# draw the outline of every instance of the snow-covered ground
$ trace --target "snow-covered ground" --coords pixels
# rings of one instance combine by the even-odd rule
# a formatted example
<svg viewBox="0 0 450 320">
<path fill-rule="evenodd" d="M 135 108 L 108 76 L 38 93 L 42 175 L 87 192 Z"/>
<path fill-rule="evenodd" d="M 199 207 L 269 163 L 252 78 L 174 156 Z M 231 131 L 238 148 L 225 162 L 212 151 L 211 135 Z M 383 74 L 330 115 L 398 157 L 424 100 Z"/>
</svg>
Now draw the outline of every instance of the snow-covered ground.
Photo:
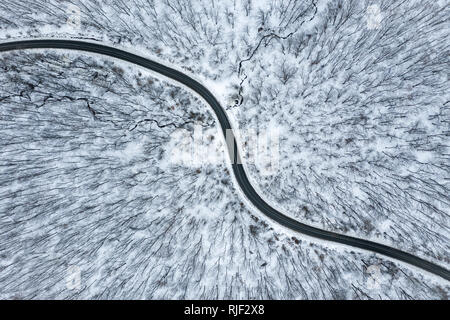
<svg viewBox="0 0 450 320">
<path fill-rule="evenodd" d="M 303 240 L 297 235 L 277 232 L 264 217 L 247 209 L 232 183 L 225 161 L 223 144 L 217 144 L 216 156 L 222 163 L 191 165 L 172 163 L 169 158 L 177 131 L 193 134 L 196 125 L 207 136 L 221 137 L 207 108 L 186 92 L 154 78 L 141 69 L 84 54 L 63 54 L 58 50 L 2 54 L 0 82 L 0 126 L 2 157 L 0 176 L 0 298 L 312 298 L 447 298 L 449 287 L 442 280 L 367 253 L 356 253 L 347 248 L 330 248 Z"/>
<path fill-rule="evenodd" d="M 450 70 L 449 29 L 443 26 L 450 13 L 449 8 L 434 2 L 392 1 L 378 2 L 378 24 L 372 25 L 370 21 L 376 20 L 363 1 L 345 1 L 332 3 L 323 11 L 312 29 L 299 32 L 285 41 L 272 41 L 270 45 L 257 53 L 244 69 L 249 80 L 243 84 L 244 105 L 235 111 L 241 127 L 265 132 L 271 123 L 276 123 L 280 152 L 277 169 L 271 175 L 263 175 L 257 167 L 250 165 L 249 169 L 260 190 L 274 203 L 296 218 L 326 229 L 367 238 L 394 246 L 445 266 L 449 265 L 450 226 L 449 153 L 450 94 L 448 76 Z"/>
<path fill-rule="evenodd" d="M 271 222 L 246 206 L 232 185 L 219 135 L 208 108 L 184 90 L 157 80 L 142 70 L 84 54 L 48 50 L 40 54 L 1 54 L 1 93 L 2 169 L 0 179 L 2 232 L 0 241 L 2 297 L 205 298 L 223 297 L 298 298 L 447 298 L 449 286 L 442 280 L 370 255 L 351 252 L 350 248 L 314 244 L 296 235 L 271 229 Z M 386 243 L 448 267 L 449 231 L 448 81 L 449 65 L 448 31 L 443 24 L 449 13 L 444 1 L 154 1 L 4 1 L 0 3 L 0 40 L 36 37 L 83 37 L 121 45 L 185 69 L 199 78 L 222 99 L 236 125 L 248 132 L 271 133 L 275 127 L 279 140 L 278 167 L 267 174 L 250 153 L 246 163 L 251 178 L 261 192 L 274 206 L 305 223 Z M 213 145 L 206 154 L 216 160 L 196 162 L 196 154 L 187 161 L 184 152 L 201 127 L 204 143 Z M 76 281 L 80 271 L 82 284 L 74 290 L 67 290 L 67 279 Z M 246 149 L 254 137 L 242 136 L 242 146 Z M 231 106 L 240 96 L 244 99 L 241 105 Z"/>
</svg>

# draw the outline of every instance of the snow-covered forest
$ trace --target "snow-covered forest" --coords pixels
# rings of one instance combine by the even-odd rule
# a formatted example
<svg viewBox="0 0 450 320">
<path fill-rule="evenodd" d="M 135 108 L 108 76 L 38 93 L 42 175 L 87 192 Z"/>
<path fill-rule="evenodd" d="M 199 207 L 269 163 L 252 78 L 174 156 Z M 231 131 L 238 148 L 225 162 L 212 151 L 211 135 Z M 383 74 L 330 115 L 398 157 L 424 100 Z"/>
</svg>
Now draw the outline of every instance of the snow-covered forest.
<svg viewBox="0 0 450 320">
<path fill-rule="evenodd" d="M 298 298 L 341 299 L 396 298 L 448 299 L 449 283 L 418 270 L 373 254 L 310 239 L 277 226 L 249 205 L 233 184 L 219 127 L 207 106 L 187 90 L 133 65 L 90 54 L 52 50 L 0 53 L 0 122 L 2 159 L 0 169 L 0 298 L 194 298 Z M 245 160 L 249 176 L 261 194 L 275 207 L 298 220 L 328 230 L 382 242 L 445 266 L 449 266 L 449 125 L 450 119 L 448 6 L 445 1 L 361 1 L 357 0 L 253 1 L 249 0 L 71 1 L 4 0 L 0 4 L 0 40 L 46 37 L 93 39 L 120 46 L 173 65 L 198 78 L 218 96 L 235 124 L 246 132 L 268 133 L 275 127 L 279 138 L 278 169 L 264 175 L 250 152 Z M 219 161 L 188 165 L 173 161 L 185 140 L 195 142 L 195 128 L 201 128 L 211 157 Z M 245 152 L 253 137 L 243 135 L 241 141 Z M 75 272 L 76 286 L 67 285 Z"/>
<path fill-rule="evenodd" d="M 216 126 L 208 127 L 210 112 L 191 95 L 137 68 L 76 53 L 49 51 L 2 54 L 1 68 L 8 71 L 0 76 L 2 117 L 0 121 L 2 157 L 0 184 L 1 231 L 0 236 L 1 266 L 0 270 L 1 298 L 303 298 L 445 298 L 447 289 L 434 279 L 368 253 L 356 253 L 346 248 L 335 248 L 300 239 L 301 237 L 272 228 L 265 219 L 248 209 L 235 191 L 225 161 L 223 146 L 217 152 L 224 164 L 191 168 L 181 165 L 173 165 L 166 159 L 168 139 L 178 127 L 193 132 L 192 120 L 219 137 Z M 67 288 L 67 281 L 75 270 L 80 273 L 79 285 Z M 202 114 L 204 119 L 195 119 L 192 114 Z M 374 274 L 370 266 L 377 266 Z"/>
<path fill-rule="evenodd" d="M 380 3 L 381 21 L 377 29 L 367 28 L 367 13 L 359 0 L 329 3 L 312 29 L 296 33 L 284 41 L 273 41 L 245 65 L 245 72 L 249 80 L 243 85 L 246 101 L 237 116 L 243 128 L 250 127 L 264 131 L 270 121 L 277 124 L 280 137 L 280 151 L 279 170 L 271 176 L 259 175 L 256 167 L 250 167 L 255 181 L 259 183 L 261 191 L 293 216 L 329 230 L 362 236 L 386 243 L 445 265 L 450 263 L 449 195 L 450 161 L 449 147 L 450 97 L 448 78 L 450 64 L 449 29 L 444 27 L 450 12 L 449 7 L 443 8 L 437 2 L 387 1 Z"/>
</svg>

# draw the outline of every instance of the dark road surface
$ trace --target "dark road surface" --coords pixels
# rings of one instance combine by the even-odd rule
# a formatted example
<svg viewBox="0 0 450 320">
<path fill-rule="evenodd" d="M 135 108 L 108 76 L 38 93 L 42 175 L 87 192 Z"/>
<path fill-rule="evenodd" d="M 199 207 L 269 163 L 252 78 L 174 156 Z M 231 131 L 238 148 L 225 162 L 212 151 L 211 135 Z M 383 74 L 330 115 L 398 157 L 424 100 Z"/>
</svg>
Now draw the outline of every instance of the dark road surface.
<svg viewBox="0 0 450 320">
<path fill-rule="evenodd" d="M 250 202 L 265 215 L 285 227 L 312 237 L 334 242 L 371 251 L 404 262 L 432 273 L 450 281 L 450 271 L 443 267 L 410 254 L 388 246 L 374 242 L 324 230 L 301 223 L 287 216 L 273 208 L 262 199 L 250 183 L 241 163 L 239 153 L 234 136 L 230 133 L 232 129 L 226 113 L 217 100 L 208 89 L 195 80 L 181 72 L 156 62 L 128 52 L 101 44 L 75 40 L 26 40 L 4 43 L 0 43 L 0 52 L 5 51 L 42 48 L 55 49 L 65 49 L 82 51 L 105 55 L 139 65 L 172 79 L 195 91 L 211 106 L 219 120 L 224 137 L 228 133 L 228 149 L 232 162 L 233 173 L 241 189 Z"/>
</svg>

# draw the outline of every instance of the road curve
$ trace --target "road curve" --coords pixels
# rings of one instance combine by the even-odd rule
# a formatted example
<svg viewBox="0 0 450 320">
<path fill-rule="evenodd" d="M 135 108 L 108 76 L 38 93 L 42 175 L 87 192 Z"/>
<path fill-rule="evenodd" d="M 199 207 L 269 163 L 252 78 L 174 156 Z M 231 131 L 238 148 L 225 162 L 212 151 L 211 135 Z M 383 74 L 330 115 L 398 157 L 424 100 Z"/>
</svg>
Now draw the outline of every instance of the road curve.
<svg viewBox="0 0 450 320">
<path fill-rule="evenodd" d="M 392 247 L 374 242 L 324 230 L 301 223 L 287 216 L 273 208 L 261 198 L 250 183 L 241 163 L 238 149 L 236 143 L 229 120 L 224 110 L 210 91 L 197 81 L 179 71 L 138 55 L 105 45 L 83 41 L 75 40 L 49 39 L 28 40 L 0 43 L 0 52 L 28 49 L 65 49 L 89 52 L 112 57 L 138 65 L 151 70 L 174 80 L 190 88 L 202 97 L 212 108 L 219 120 L 222 132 L 227 140 L 228 151 L 232 161 L 232 168 L 236 179 L 242 191 L 251 203 L 265 215 L 278 223 L 290 229 L 318 239 L 339 243 L 374 252 L 404 262 L 432 273 L 450 281 L 450 271 L 443 267 Z"/>
</svg>

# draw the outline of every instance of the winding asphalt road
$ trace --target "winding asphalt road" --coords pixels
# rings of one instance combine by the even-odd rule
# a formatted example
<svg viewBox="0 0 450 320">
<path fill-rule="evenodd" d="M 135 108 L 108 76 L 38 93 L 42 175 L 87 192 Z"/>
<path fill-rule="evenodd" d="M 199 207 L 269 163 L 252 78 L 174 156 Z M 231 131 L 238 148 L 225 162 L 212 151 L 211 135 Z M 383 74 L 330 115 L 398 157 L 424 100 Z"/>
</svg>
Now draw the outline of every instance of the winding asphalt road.
<svg viewBox="0 0 450 320">
<path fill-rule="evenodd" d="M 46 48 L 51 49 L 66 49 L 90 52 L 112 57 L 139 65 L 172 79 L 190 88 L 198 94 L 211 106 L 218 118 L 223 133 L 226 138 L 230 158 L 234 175 L 242 191 L 251 203 L 264 214 L 278 223 L 292 230 L 317 238 L 363 249 L 387 256 L 420 268 L 450 281 L 450 271 L 443 267 L 410 254 L 388 246 L 374 242 L 324 230 L 301 223 L 287 216 L 273 208 L 262 199 L 250 183 L 241 163 L 239 153 L 230 123 L 224 110 L 210 91 L 197 81 L 179 71 L 143 57 L 115 48 L 97 43 L 74 40 L 50 39 L 46 40 L 28 40 L 0 43 L 0 52 L 17 50 Z"/>
</svg>

